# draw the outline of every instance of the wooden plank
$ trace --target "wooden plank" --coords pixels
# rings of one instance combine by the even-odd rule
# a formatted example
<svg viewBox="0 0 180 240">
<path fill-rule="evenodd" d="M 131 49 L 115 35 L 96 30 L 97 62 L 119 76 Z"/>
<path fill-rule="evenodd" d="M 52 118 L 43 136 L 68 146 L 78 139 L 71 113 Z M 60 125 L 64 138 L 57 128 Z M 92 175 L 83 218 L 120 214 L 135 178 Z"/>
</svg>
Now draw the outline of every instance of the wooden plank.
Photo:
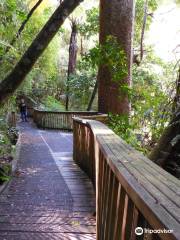
<svg viewBox="0 0 180 240">
<path fill-rule="evenodd" d="M 108 191 L 106 186 L 108 182 L 109 173 L 109 169 L 107 164 L 106 163 L 105 161 L 104 175 L 103 184 L 102 198 L 101 201 L 101 220 L 100 224 L 101 226 L 100 239 L 103 239 L 104 231 L 105 219 L 106 221 L 105 216 L 106 206 L 107 202 L 106 204 L 107 200 L 107 191 Z"/>
<path fill-rule="evenodd" d="M 94 226 L 84 225 L 80 225 L 76 223 L 68 224 L 65 225 L 65 224 L 60 225 L 59 223 L 57 224 L 48 223 L 44 224 L 13 224 L 1 223 L 0 226 L 0 233 L 1 231 L 6 232 L 14 232 L 12 231 L 20 232 L 34 232 L 32 233 L 41 232 L 46 232 L 65 233 L 86 233 L 84 234 L 90 233 L 94 233 L 95 235 L 95 228 Z"/>
<path fill-rule="evenodd" d="M 96 212 L 97 215 L 96 220 L 97 225 L 96 228 L 97 235 L 97 239 L 100 239 L 101 233 L 101 229 L 102 215 L 102 202 L 103 190 L 103 186 L 105 170 L 105 162 L 102 157 L 101 152 L 98 152 L 97 158 L 99 155 L 99 158 L 97 164 L 96 162 L 97 166 L 98 176 L 97 174 L 98 179 L 96 179 Z"/>
<path fill-rule="evenodd" d="M 125 200 L 124 211 L 123 215 L 122 230 L 121 239 L 130 239 L 131 235 L 132 226 L 133 220 L 133 215 L 134 205 L 132 201 L 128 196 L 126 193 Z"/>
<path fill-rule="evenodd" d="M 47 232 L 43 233 L 44 232 L 39 233 L 25 232 L 0 232 L 0 239 L 13 240 L 20 240 L 18 239 L 25 240 L 29 240 L 27 239 L 36 240 L 41 240 L 39 239 L 46 240 L 84 240 L 95 240 L 96 238 L 95 234 L 90 234 L 72 233 L 51 233 Z"/>
<path fill-rule="evenodd" d="M 111 215 L 111 207 L 110 209 L 112 199 L 112 195 L 113 181 L 113 173 L 110 168 L 109 171 L 109 173 L 107 185 L 107 197 L 106 195 L 107 200 L 105 208 L 104 225 L 104 232 L 103 232 L 104 234 L 103 239 L 106 240 L 108 238 L 109 230 L 109 226 L 111 223 L 110 219 Z"/>
<path fill-rule="evenodd" d="M 156 165 L 151 161 L 145 158 L 145 157 L 140 154 L 137 155 L 135 149 L 132 153 L 132 150 L 131 153 L 129 152 L 122 151 L 122 145 L 121 145 L 118 140 L 116 145 L 113 145 L 117 148 L 111 148 L 115 155 L 119 155 L 119 152 L 121 152 L 121 156 L 120 159 L 122 159 L 122 164 L 124 159 L 125 162 L 126 160 L 129 162 L 130 162 L 135 166 L 136 162 L 137 164 L 140 163 L 141 165 L 141 169 L 146 169 L 144 170 L 155 176 L 157 177 L 153 178 L 155 181 L 158 177 L 158 179 L 163 179 L 163 181 L 161 180 L 157 185 L 161 184 L 161 187 L 166 187 L 165 192 L 165 193 L 168 192 L 168 196 L 169 195 L 172 196 L 172 199 L 177 198 L 178 203 L 176 204 L 180 204 L 180 199 L 176 197 L 178 196 L 176 195 L 180 196 L 180 190 L 179 186 L 180 186 L 178 181 L 172 176 L 172 178 L 166 178 L 160 174 L 159 175 L 159 171 L 161 172 L 163 171 L 161 167 L 160 169 L 159 166 L 156 168 L 157 165 Z M 171 182 L 170 179 L 172 180 L 172 179 L 176 182 Z M 116 143 L 116 140 L 112 142 Z M 171 174 L 167 174 L 168 177 Z M 170 191 L 172 192 L 169 193 L 169 190 Z M 134 153 L 135 150 L 135 155 Z M 169 189 L 166 188 L 168 187 Z"/>
<path fill-rule="evenodd" d="M 153 223 L 152 224 L 155 228 L 155 225 L 159 228 L 174 229 L 173 235 L 175 235 L 176 236 L 180 235 L 177 229 L 179 228 L 179 224 L 172 217 L 167 211 L 160 206 L 157 209 L 156 200 L 155 198 L 153 201 L 149 199 L 153 198 L 145 191 L 146 190 L 141 188 L 138 183 L 136 183 L 135 179 L 132 174 L 129 173 L 123 165 L 118 162 L 118 158 L 114 156 L 113 158 L 113 154 L 112 151 L 109 157 L 107 154 L 107 147 L 106 142 L 102 142 L 103 138 L 101 135 L 101 142 L 99 142 L 103 151 L 103 155 L 104 153 L 107 159 L 109 165 L 110 164 L 112 169 L 118 178 L 121 183 L 122 183 L 126 190 L 131 196 L 134 202 L 135 200 L 137 207 L 139 204 L 139 209 L 143 209 L 144 213 L 149 221 Z M 157 217 L 154 217 L 158 215 L 161 216 L 161 227 L 159 221 Z M 171 236 L 173 240 L 174 238 L 175 240 L 174 236 Z M 165 235 L 163 239 L 166 239 Z M 144 199 L 143 201 L 140 199 Z"/>
<path fill-rule="evenodd" d="M 131 234 L 130 239 L 132 240 L 136 240 L 137 235 L 136 235 L 135 231 L 137 227 L 141 227 L 141 225 L 138 225 L 139 213 L 138 209 L 134 206 L 133 213 L 133 218 L 132 223 Z M 143 240 L 144 237 L 143 234 L 138 236 L 138 240 Z"/>
<path fill-rule="evenodd" d="M 117 143 L 116 147 L 117 145 L 116 149 L 111 149 L 115 156 L 117 156 L 119 162 L 120 161 L 128 170 L 128 166 L 132 166 L 131 170 L 132 169 L 136 169 L 138 171 L 136 172 L 131 172 L 137 180 L 138 182 L 138 177 L 141 176 L 142 173 L 144 173 L 149 180 L 151 184 L 152 184 L 157 188 L 157 192 L 160 191 L 164 194 L 166 198 L 170 198 L 170 201 L 174 202 L 178 207 L 180 204 L 180 200 L 178 192 L 175 192 L 168 186 L 163 182 L 157 180 L 155 176 L 155 175 L 153 175 L 151 171 L 147 170 L 147 163 L 146 163 L 140 159 L 137 158 L 136 161 L 129 161 L 130 156 L 125 155 L 125 153 L 123 153 L 120 157 L 118 156 L 120 151 Z M 156 171 L 156 173 L 157 177 L 159 174 L 160 173 Z M 139 171 L 139 175 L 138 173 Z"/>
<path fill-rule="evenodd" d="M 115 226 L 114 235 L 113 239 L 116 240 L 117 240 L 121 239 L 122 233 L 123 219 L 124 215 L 125 199 L 126 193 L 120 184 L 118 189 L 118 193 L 117 208 L 116 213 L 115 217 L 116 215 L 115 221 L 116 219 Z"/>
<path fill-rule="evenodd" d="M 70 224 L 85 225 L 94 226 L 96 225 L 95 218 L 91 216 L 71 216 L 61 217 L 61 215 L 59 214 L 53 214 L 55 215 L 51 215 L 47 218 L 46 216 L 18 216 L 20 215 L 14 216 L 10 216 L 6 215 L 4 216 L 0 216 L 0 225 L 1 223 L 6 224 L 15 224 L 19 225 L 24 224 L 34 224 L 32 225 L 41 224 L 48 224 L 72 225 Z"/>
<path fill-rule="evenodd" d="M 107 231 L 106 238 L 107 240 L 111 240 L 113 235 L 114 235 L 115 229 L 115 224 L 116 220 L 115 218 L 117 209 L 115 208 L 117 208 L 117 204 L 118 192 L 119 183 L 116 177 L 113 175 L 112 192 L 112 197 L 109 209 L 110 214 L 109 215 L 109 224 L 107 225 L 108 229 Z"/>
</svg>

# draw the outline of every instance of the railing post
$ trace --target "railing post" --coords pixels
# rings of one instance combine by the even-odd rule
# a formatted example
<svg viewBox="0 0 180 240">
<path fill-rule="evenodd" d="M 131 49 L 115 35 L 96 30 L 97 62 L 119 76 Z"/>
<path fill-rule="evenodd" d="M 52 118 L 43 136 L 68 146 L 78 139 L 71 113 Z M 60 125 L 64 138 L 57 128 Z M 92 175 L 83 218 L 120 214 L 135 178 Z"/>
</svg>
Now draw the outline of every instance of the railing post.
<svg viewBox="0 0 180 240">
<path fill-rule="evenodd" d="M 12 117 L 12 121 L 11 119 L 12 123 L 11 125 L 13 126 L 11 127 L 16 127 L 16 114 L 13 110 L 11 114 L 13 115 L 11 115 Z"/>
<path fill-rule="evenodd" d="M 7 122 L 9 127 L 11 128 L 12 127 L 16 127 L 16 114 L 13 110 L 12 112 L 7 114 Z"/>
</svg>

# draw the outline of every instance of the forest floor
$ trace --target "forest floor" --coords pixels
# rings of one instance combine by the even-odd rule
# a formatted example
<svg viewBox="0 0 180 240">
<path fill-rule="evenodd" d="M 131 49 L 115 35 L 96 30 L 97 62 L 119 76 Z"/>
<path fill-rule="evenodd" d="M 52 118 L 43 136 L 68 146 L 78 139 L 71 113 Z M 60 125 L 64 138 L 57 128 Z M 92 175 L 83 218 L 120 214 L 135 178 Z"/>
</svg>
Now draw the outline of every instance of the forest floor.
<svg viewBox="0 0 180 240">
<path fill-rule="evenodd" d="M 95 239 L 95 219 L 92 214 L 95 210 L 95 197 L 92 185 L 87 177 L 72 160 L 72 151 L 73 147 L 72 134 L 64 132 L 39 130 L 30 123 L 19 123 L 20 133 L 20 151 L 17 169 L 10 183 L 0 196 L 0 240 L 26 240 L 30 239 L 37 240 L 69 240 L 90 240 Z"/>
</svg>

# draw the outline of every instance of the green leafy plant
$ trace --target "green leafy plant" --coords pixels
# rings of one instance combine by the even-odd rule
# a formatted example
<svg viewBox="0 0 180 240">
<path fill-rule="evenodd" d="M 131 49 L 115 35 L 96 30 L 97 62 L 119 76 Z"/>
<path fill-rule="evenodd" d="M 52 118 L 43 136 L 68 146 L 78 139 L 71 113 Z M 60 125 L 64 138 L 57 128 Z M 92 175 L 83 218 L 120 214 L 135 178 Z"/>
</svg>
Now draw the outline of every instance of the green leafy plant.
<svg viewBox="0 0 180 240">
<path fill-rule="evenodd" d="M 42 102 L 43 105 L 42 105 L 45 110 L 54 111 L 64 111 L 65 109 L 62 103 L 54 98 L 55 97 L 49 96 L 47 97 L 45 97 Z"/>
<path fill-rule="evenodd" d="M 142 148 L 140 139 L 138 139 L 138 136 L 135 131 L 136 127 L 136 125 L 131 121 L 129 116 L 125 114 L 123 115 L 121 115 L 109 113 L 109 122 L 108 124 L 111 129 L 118 135 L 123 139 L 129 144 L 137 149 L 137 150 L 145 152 L 144 151 L 146 150 Z"/>
<path fill-rule="evenodd" d="M 89 53 L 84 56 L 83 60 L 87 63 L 89 67 L 97 68 L 100 65 L 102 65 L 107 66 L 112 76 L 112 79 L 117 82 L 122 80 L 123 78 L 127 76 L 127 60 L 125 52 L 119 43 L 118 43 L 116 38 L 110 35 L 106 38 L 106 42 L 102 45 L 97 44 L 95 48 L 90 49 Z"/>
<path fill-rule="evenodd" d="M 2 168 L 0 165 L 0 184 L 1 184 L 6 181 L 9 181 L 10 179 L 9 172 L 10 174 L 10 166 L 8 165 L 4 165 Z"/>
<path fill-rule="evenodd" d="M 10 140 L 11 144 L 15 145 L 17 142 L 19 134 L 17 128 L 13 127 L 12 127 L 9 129 L 8 130 L 7 134 Z"/>
</svg>

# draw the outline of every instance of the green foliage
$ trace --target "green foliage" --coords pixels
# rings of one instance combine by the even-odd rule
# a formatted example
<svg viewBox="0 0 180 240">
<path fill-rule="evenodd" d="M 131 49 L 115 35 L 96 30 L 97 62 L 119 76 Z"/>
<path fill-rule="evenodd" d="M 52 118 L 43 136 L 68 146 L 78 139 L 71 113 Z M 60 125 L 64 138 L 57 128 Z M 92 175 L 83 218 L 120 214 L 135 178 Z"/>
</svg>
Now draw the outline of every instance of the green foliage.
<svg viewBox="0 0 180 240">
<path fill-rule="evenodd" d="M 128 115 L 113 115 L 111 112 L 109 115 L 109 126 L 112 130 L 129 144 L 137 149 L 141 151 L 143 151 L 142 147 L 141 146 L 141 142 L 139 141 L 138 140 L 134 130 L 135 130 L 136 126 L 132 123 Z"/>
<path fill-rule="evenodd" d="M 6 125 L 5 120 L 3 116 L 0 116 L 0 184 L 4 182 L 9 180 L 10 166 L 8 162 L 4 160 L 6 160 L 6 158 L 11 160 L 12 158 L 8 156 L 11 155 L 12 150 L 12 146 L 11 145 L 10 140 L 7 134 L 8 128 L 7 123 Z"/>
<path fill-rule="evenodd" d="M 11 154 L 12 148 L 11 144 L 10 139 L 8 136 L 8 124 L 7 126 L 5 118 L 4 116 L 0 116 L 0 156 L 3 156 L 7 154 Z"/>
<path fill-rule="evenodd" d="M 45 110 L 54 111 L 64 111 L 65 109 L 61 102 L 56 100 L 54 97 L 50 96 L 46 97 L 45 98 L 42 102 L 43 106 L 44 106 Z"/>
<path fill-rule="evenodd" d="M 76 74 L 70 76 L 69 80 L 70 96 L 70 105 L 71 109 L 76 110 L 86 110 L 89 100 L 91 96 L 92 91 L 94 87 L 96 79 L 96 76 L 93 71 L 89 70 L 90 71 L 85 71 L 81 70 L 81 72 L 77 72 Z"/>
<path fill-rule="evenodd" d="M 78 70 L 76 74 L 72 75 L 69 79 L 68 83 L 71 94 L 70 93 L 71 108 L 79 109 L 84 110 L 86 109 L 93 89 L 96 81 L 96 77 L 97 71 L 99 65 L 103 65 L 108 68 L 112 76 L 113 80 L 119 83 L 119 87 L 123 92 L 127 93 L 129 90 L 127 86 L 120 81 L 127 75 L 127 61 L 126 56 L 124 51 L 120 45 L 117 41 L 115 37 L 108 36 L 106 42 L 102 46 L 98 45 L 91 49 L 89 51 L 86 55 L 84 55 L 82 59 L 78 65 Z"/>
<path fill-rule="evenodd" d="M 3 0 L 0 4 L 0 18 L 1 22 L 0 29 L 0 62 L 1 60 L 0 69 L 0 81 L 4 78 L 9 71 L 11 71 L 14 66 L 29 46 L 34 38 L 52 13 L 53 8 L 45 5 L 40 11 L 35 11 L 26 25 L 20 37 L 16 41 L 13 46 L 9 45 L 16 34 L 23 21 L 26 17 L 30 9 L 29 5 L 30 1 L 10 0 L 5 1 Z M 34 67 L 18 90 L 17 93 L 20 91 L 26 95 L 34 98 L 39 101 L 45 96 L 49 95 L 54 97 L 59 95 L 59 91 L 62 91 L 63 87 L 62 78 L 59 74 L 58 63 L 58 54 L 57 49 L 59 46 L 59 39 L 62 31 L 61 29 L 57 35 L 49 45 Z M 8 53 L 5 54 L 6 48 L 10 46 L 11 47 Z M 10 111 L 11 108 L 8 104 L 7 111 Z M 8 22 L 8 18 L 10 19 Z"/>
<path fill-rule="evenodd" d="M 91 9 L 86 11 L 86 22 L 83 24 L 79 24 L 79 31 L 81 35 L 86 37 L 88 38 L 92 36 L 93 35 L 94 35 L 98 34 L 99 28 L 99 8 L 94 7 Z"/>
<path fill-rule="evenodd" d="M 144 12 L 144 8 L 145 0 L 136 0 L 135 15 L 135 24 L 134 39 L 134 43 L 135 47 L 139 47 L 140 43 L 142 28 L 143 24 Z M 157 0 L 149 0 L 148 3 L 148 14 L 146 24 L 146 29 L 144 30 L 148 31 L 152 22 L 152 15 L 157 8 L 158 6 Z"/>
<path fill-rule="evenodd" d="M 138 149 L 147 152 L 153 147 L 168 122 L 171 115 L 172 102 L 174 95 L 175 84 L 171 83 L 176 80 L 171 70 L 173 66 L 164 63 L 154 55 L 150 46 L 145 46 L 144 57 L 140 66 L 133 66 L 133 86 L 131 91 L 122 81 L 127 74 L 127 62 L 124 50 L 114 37 L 109 36 L 103 46 L 97 45 L 93 48 L 90 48 L 96 44 L 92 41 L 97 38 L 99 29 L 99 9 L 94 7 L 86 12 L 86 19 L 84 23 L 79 23 L 79 30 L 83 40 L 82 47 L 84 52 L 88 52 L 82 59 L 79 53 L 78 58 L 79 62 L 76 73 L 69 78 L 70 98 L 70 108 L 73 110 L 84 110 L 86 109 L 96 81 L 96 77 L 99 64 L 108 68 L 113 80 L 119 84 L 121 92 L 128 93 L 131 98 L 132 109 L 131 116 L 114 116 L 110 114 L 111 121 L 110 126 L 113 130 L 129 143 Z M 70 32 L 65 24 L 63 31 L 61 29 L 36 64 L 19 89 L 20 91 L 34 99 L 43 107 L 47 110 L 56 111 L 64 111 L 63 98 L 60 97 L 65 95 L 67 72 L 67 64 Z M 40 12 L 36 11 L 25 28 L 22 35 L 13 46 L 9 45 L 29 11 L 29 1 L 11 0 L 1 0 L 0 5 L 0 59 L 2 58 L 0 69 L 0 79 L 3 79 L 5 76 L 14 66 L 31 43 L 34 38 L 52 13 L 53 9 L 50 7 L 44 7 Z M 144 14 L 144 0 L 136 0 L 135 34 L 134 43 L 134 48 L 139 55 L 139 50 Z M 157 8 L 160 1 L 154 0 L 148 0 L 148 13 L 145 33 L 150 29 L 153 13 Z M 5 133 L 7 129 L 0 126 L 1 132 L 3 136 L 0 148 L 1 154 L 6 154 L 4 146 L 10 146 L 9 139 Z M 0 112 L 4 120 L 5 113 L 16 109 L 15 102 L 16 94 L 12 98 Z M 6 47 L 10 47 L 9 53 L 5 54 Z"/>
<path fill-rule="evenodd" d="M 131 97 L 131 106 L 132 108 L 130 117 L 126 116 L 110 115 L 111 122 L 110 127 L 120 136 L 126 141 L 137 149 L 146 153 L 152 150 L 155 145 L 160 137 L 164 129 L 168 124 L 171 117 L 172 111 L 172 106 L 174 94 L 174 88 L 175 90 L 174 81 L 175 77 L 172 66 L 167 64 L 162 63 L 159 59 L 154 57 L 152 53 L 139 67 L 133 65 L 133 85 Z M 167 69 L 172 69 L 171 71 Z M 169 80 L 172 79 L 172 82 Z"/>
<path fill-rule="evenodd" d="M 4 167 L 0 167 L 0 184 L 1 184 L 6 181 L 9 181 L 10 177 L 8 174 L 9 174 L 9 166 L 2 166 Z"/>
<path fill-rule="evenodd" d="M 8 124 L 9 113 L 15 110 L 15 98 L 13 95 L 7 102 L 2 109 L 1 107 L 0 110 L 0 184 L 4 182 L 4 181 L 8 181 L 10 179 L 11 167 L 11 163 L 10 163 L 13 159 L 15 148 L 14 144 L 15 145 L 17 141 L 18 137 L 18 132 L 16 128 L 10 128 Z"/>
<path fill-rule="evenodd" d="M 125 52 L 119 43 L 118 43 L 116 38 L 112 36 L 108 36 L 106 42 L 102 45 L 98 45 L 89 51 L 89 52 L 84 58 L 87 64 L 93 68 L 100 66 L 98 65 L 103 65 L 108 68 L 112 76 L 112 79 L 117 82 L 121 80 L 125 77 L 127 76 L 127 60 Z"/>
<path fill-rule="evenodd" d="M 10 127 L 12 128 L 8 129 L 7 135 L 9 139 L 11 144 L 14 145 L 16 144 L 19 136 L 19 133 L 16 127 Z"/>
</svg>

